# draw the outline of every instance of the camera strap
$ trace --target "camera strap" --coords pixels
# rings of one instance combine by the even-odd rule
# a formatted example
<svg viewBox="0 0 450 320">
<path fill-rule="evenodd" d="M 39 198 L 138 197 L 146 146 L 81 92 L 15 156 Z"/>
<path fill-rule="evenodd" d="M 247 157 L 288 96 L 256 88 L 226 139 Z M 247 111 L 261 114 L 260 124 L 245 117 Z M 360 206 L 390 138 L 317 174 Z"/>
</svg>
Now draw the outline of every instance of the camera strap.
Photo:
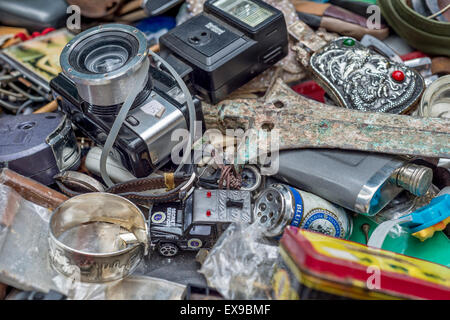
<svg viewBox="0 0 450 320">
<path fill-rule="evenodd" d="M 140 91 L 141 91 L 147 81 L 148 73 L 146 72 L 141 72 L 136 79 L 135 84 L 131 89 L 116 118 L 106 140 L 104 147 L 102 151 L 100 162 L 100 169 L 102 178 L 109 187 L 113 186 L 114 184 L 107 173 L 106 168 L 107 157 L 112 149 L 114 143 L 126 117 Z M 146 63 L 149 64 L 148 58 Z"/>
</svg>

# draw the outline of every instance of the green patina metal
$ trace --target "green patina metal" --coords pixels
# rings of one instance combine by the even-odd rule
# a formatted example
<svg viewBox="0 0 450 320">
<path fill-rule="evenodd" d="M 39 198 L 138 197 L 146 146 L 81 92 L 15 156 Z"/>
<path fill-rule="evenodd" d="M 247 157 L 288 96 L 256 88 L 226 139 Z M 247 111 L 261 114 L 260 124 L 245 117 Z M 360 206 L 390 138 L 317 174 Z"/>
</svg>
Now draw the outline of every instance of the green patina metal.
<svg viewBox="0 0 450 320">
<path fill-rule="evenodd" d="M 296 93 L 291 89 L 280 79 L 276 79 L 264 97 L 260 99 L 246 99 L 226 100 L 215 106 L 204 104 L 203 109 L 206 124 L 208 128 L 217 128 L 224 133 L 227 128 L 259 129 L 270 127 L 279 130 L 280 144 L 280 150 L 308 148 L 333 148 L 395 154 L 443 158 L 450 158 L 450 120 L 433 118 L 421 118 L 404 115 L 397 115 L 381 113 L 368 113 L 326 105 L 306 98 Z"/>
</svg>

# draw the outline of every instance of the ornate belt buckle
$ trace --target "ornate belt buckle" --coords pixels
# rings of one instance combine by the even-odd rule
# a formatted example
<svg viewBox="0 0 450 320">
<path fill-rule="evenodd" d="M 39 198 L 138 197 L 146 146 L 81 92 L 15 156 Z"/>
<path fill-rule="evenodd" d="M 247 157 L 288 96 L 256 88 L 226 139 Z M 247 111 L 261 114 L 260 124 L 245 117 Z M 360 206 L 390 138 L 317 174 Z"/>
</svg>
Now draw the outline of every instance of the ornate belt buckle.
<svg viewBox="0 0 450 320">
<path fill-rule="evenodd" d="M 333 41 L 311 56 L 310 67 L 315 79 L 327 92 L 339 106 L 347 108 L 370 112 L 381 112 L 399 114 L 407 113 L 418 105 L 425 88 L 424 78 L 416 71 L 402 64 L 390 60 L 371 49 L 364 46 L 354 38 L 342 37 Z"/>
</svg>

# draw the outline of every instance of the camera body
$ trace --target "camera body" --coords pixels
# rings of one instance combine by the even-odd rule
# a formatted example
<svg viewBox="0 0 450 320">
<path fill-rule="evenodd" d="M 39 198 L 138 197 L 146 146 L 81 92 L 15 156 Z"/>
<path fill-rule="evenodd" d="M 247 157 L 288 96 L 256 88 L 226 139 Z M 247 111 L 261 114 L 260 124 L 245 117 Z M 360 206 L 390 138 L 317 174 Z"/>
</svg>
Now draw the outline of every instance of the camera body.
<svg viewBox="0 0 450 320">
<path fill-rule="evenodd" d="M 68 43 L 61 53 L 60 62 L 63 71 L 51 81 L 50 85 L 61 109 L 81 132 L 100 146 L 104 146 L 119 112 L 132 91 L 137 93 L 131 106 L 114 142 L 111 155 L 122 163 L 127 170 L 136 177 L 145 177 L 169 161 L 173 148 L 180 142 L 171 140 L 172 132 L 177 129 L 188 129 L 189 114 L 185 96 L 179 88 L 175 79 L 166 72 L 150 63 L 145 35 L 140 31 L 132 26 L 117 24 L 110 24 L 91 28 L 79 34 Z M 201 112 L 201 102 L 194 98 L 194 106 L 196 110 L 196 118 L 203 119 Z"/>
<path fill-rule="evenodd" d="M 174 67 L 177 72 L 190 83 L 193 91 L 206 101 L 215 104 L 262 72 L 269 68 L 288 54 L 288 34 L 283 13 L 265 2 L 258 0 L 209 0 L 204 5 L 204 12 L 190 19 L 181 25 L 171 30 L 160 38 L 161 56 Z"/>
<path fill-rule="evenodd" d="M 172 131 L 178 129 L 188 129 L 189 117 L 187 107 L 179 93 L 176 81 L 166 73 L 150 65 L 149 72 L 149 82 L 137 98 L 120 130 L 114 145 L 113 158 L 120 159 L 125 168 L 137 177 L 144 177 L 149 175 L 157 168 L 167 163 L 170 159 L 172 148 L 180 142 L 171 140 Z M 121 105 L 117 105 L 106 108 L 96 106 L 89 103 L 81 98 L 74 83 L 65 76 L 66 75 L 61 74 L 50 82 L 54 93 L 58 98 L 59 104 L 62 110 L 82 133 L 91 139 L 98 145 L 104 145 Z M 194 98 L 194 103 L 197 113 L 197 119 L 203 119 L 200 100 Z"/>
</svg>

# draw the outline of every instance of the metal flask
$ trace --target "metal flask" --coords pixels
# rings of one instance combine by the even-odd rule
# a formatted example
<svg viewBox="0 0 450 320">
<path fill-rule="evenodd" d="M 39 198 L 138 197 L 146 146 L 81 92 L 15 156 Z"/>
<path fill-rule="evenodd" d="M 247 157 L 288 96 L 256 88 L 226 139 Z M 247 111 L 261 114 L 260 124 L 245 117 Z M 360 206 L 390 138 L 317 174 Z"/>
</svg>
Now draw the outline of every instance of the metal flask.
<svg viewBox="0 0 450 320">
<path fill-rule="evenodd" d="M 279 169 L 277 178 L 289 184 L 315 194 L 354 212 L 371 216 L 379 212 L 402 191 L 405 189 L 417 196 L 423 196 L 431 186 L 433 174 L 430 168 L 409 163 L 405 158 L 390 155 L 338 150 L 306 150 L 285 151 L 280 153 Z"/>
</svg>

